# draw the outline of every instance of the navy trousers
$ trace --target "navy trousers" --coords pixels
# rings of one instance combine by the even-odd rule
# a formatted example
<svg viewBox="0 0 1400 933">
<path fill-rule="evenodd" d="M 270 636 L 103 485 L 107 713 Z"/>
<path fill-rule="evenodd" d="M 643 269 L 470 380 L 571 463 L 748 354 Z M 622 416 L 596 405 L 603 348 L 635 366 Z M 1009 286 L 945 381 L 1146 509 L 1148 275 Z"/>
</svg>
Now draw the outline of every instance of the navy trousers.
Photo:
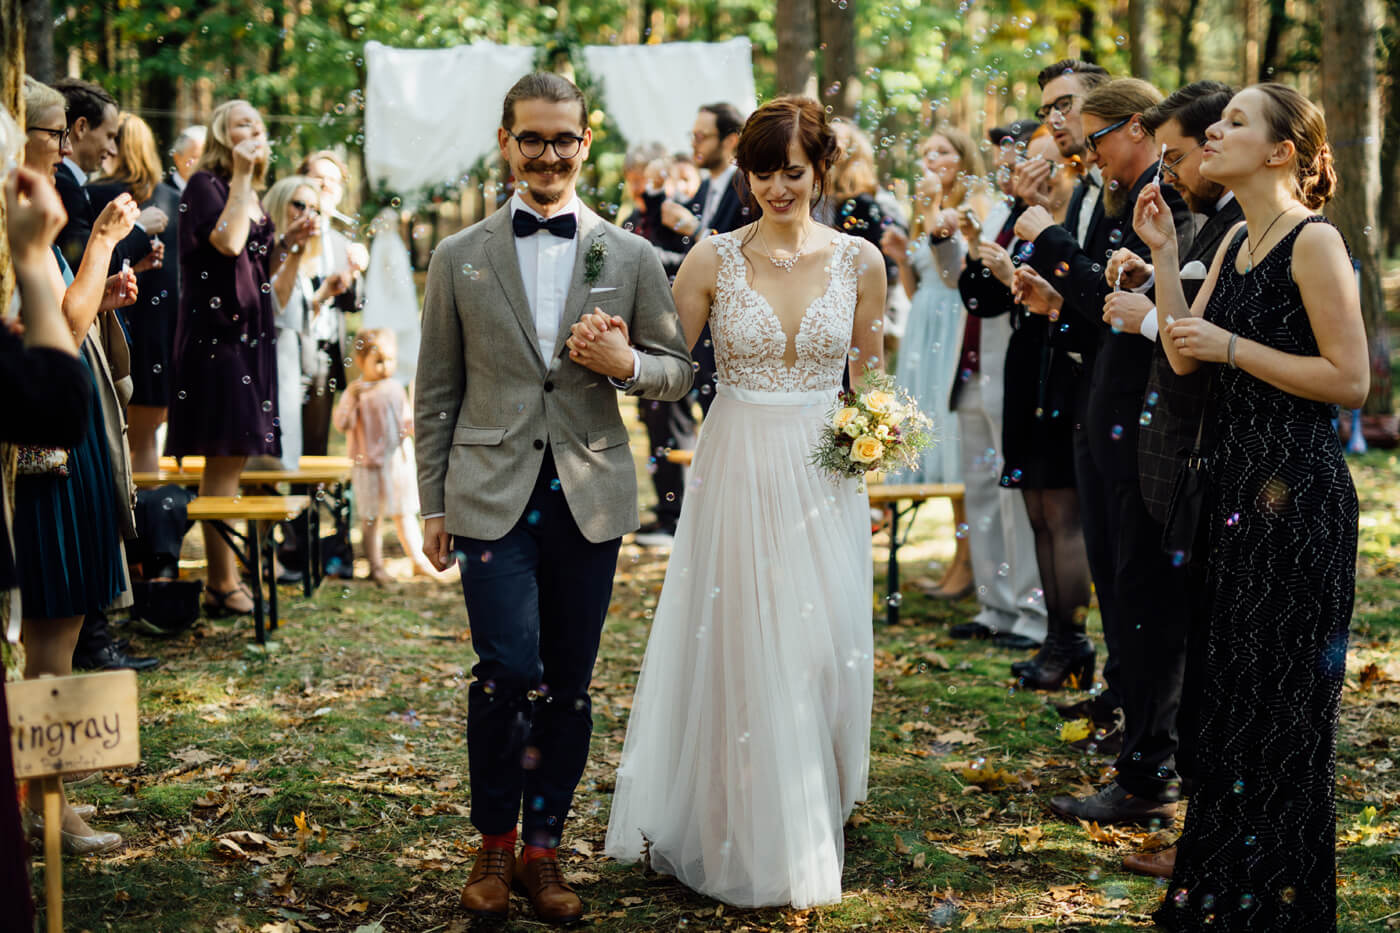
<svg viewBox="0 0 1400 933">
<path fill-rule="evenodd" d="M 589 686 L 610 598 L 621 538 L 599 543 L 589 542 L 578 528 L 562 492 L 551 454 L 548 450 L 523 515 L 503 538 L 491 541 L 454 537 L 473 644 L 478 656 L 469 690 L 467 731 L 472 824 L 484 834 L 506 833 L 521 823 L 526 844 L 557 846 L 575 789 L 586 766 L 592 726 Z"/>
</svg>

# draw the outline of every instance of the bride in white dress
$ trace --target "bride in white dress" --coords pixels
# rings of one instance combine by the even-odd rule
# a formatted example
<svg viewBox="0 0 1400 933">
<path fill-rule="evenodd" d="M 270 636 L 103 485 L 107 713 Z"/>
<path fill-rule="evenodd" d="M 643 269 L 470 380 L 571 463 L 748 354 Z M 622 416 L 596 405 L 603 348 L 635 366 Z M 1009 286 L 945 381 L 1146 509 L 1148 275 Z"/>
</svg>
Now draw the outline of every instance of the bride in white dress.
<svg viewBox="0 0 1400 933">
<path fill-rule="evenodd" d="M 848 368 L 854 384 L 868 366 L 880 366 L 886 272 L 874 245 L 814 223 L 809 210 L 836 148 L 819 103 L 789 96 L 762 106 L 746 123 L 736 155 L 762 217 L 753 225 L 699 242 L 686 259 L 673 287 L 682 325 L 692 346 L 708 321 L 716 354 L 718 386 L 696 450 L 690 480 L 630 717 L 607 834 L 606 855 L 624 862 L 647 857 L 652 867 L 702 893 L 736 906 L 807 906 L 840 901 L 844 821 L 866 793 L 872 689 L 872 571 L 868 499 L 857 480 L 833 481 L 809 463 L 819 432 Z"/>
</svg>

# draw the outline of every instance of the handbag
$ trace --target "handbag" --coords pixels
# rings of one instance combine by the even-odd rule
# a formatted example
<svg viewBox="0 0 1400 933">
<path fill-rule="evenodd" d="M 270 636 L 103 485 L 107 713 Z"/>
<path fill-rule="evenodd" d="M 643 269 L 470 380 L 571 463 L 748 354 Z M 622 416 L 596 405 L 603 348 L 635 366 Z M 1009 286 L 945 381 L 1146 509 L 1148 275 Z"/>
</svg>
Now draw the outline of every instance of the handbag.
<svg viewBox="0 0 1400 933">
<path fill-rule="evenodd" d="M 66 478 L 70 475 L 69 470 L 69 452 L 65 449 L 21 444 L 18 448 L 16 475 L 42 476 L 51 475 Z"/>
<path fill-rule="evenodd" d="M 1169 502 L 1162 538 L 1162 549 L 1173 557 L 1173 563 L 1179 566 L 1189 563 L 1198 534 L 1207 496 L 1209 483 L 1208 458 L 1202 449 L 1202 440 L 1206 414 L 1203 410 L 1193 446 L 1177 472 Z"/>
</svg>

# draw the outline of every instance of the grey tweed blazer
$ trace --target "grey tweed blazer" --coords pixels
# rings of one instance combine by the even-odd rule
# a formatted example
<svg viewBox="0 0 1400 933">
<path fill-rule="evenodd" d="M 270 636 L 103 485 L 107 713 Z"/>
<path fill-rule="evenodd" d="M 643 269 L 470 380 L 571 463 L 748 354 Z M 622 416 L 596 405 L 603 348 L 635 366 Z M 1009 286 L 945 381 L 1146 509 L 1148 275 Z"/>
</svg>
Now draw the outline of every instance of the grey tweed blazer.
<svg viewBox="0 0 1400 933">
<path fill-rule="evenodd" d="M 552 451 L 564 496 L 583 535 L 594 543 L 613 539 L 638 527 L 636 475 L 618 402 L 619 391 L 608 379 L 569 360 L 565 345 L 572 324 L 594 307 L 625 320 L 641 361 L 640 376 L 626 394 L 664 401 L 680 400 L 691 388 L 693 371 L 665 272 L 648 241 L 606 222 L 584 206 L 580 212 L 577 257 L 554 352 L 549 359 L 541 359 L 534 321 L 519 269 L 508 204 L 486 219 L 441 241 L 429 264 L 424 302 L 415 407 L 418 486 L 424 514 L 444 513 L 448 533 L 483 540 L 499 540 L 521 519 L 548 447 Z M 586 257 L 597 241 L 606 249 L 600 274 L 591 285 L 585 279 Z"/>
</svg>

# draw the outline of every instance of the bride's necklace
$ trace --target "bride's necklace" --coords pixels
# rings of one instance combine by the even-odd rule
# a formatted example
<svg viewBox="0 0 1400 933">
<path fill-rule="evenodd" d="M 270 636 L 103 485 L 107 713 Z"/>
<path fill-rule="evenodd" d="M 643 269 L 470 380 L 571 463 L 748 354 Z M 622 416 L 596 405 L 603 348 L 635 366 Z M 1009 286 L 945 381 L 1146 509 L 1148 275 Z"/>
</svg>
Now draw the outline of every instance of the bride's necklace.
<svg viewBox="0 0 1400 933">
<path fill-rule="evenodd" d="M 762 226 L 760 225 L 758 231 L 759 237 L 766 256 L 774 266 L 785 272 L 791 272 L 799 260 L 804 254 L 804 248 L 811 231 L 811 224 L 807 227 L 797 248 L 791 256 L 782 258 L 775 256 L 769 247 L 763 234 Z"/>
</svg>

